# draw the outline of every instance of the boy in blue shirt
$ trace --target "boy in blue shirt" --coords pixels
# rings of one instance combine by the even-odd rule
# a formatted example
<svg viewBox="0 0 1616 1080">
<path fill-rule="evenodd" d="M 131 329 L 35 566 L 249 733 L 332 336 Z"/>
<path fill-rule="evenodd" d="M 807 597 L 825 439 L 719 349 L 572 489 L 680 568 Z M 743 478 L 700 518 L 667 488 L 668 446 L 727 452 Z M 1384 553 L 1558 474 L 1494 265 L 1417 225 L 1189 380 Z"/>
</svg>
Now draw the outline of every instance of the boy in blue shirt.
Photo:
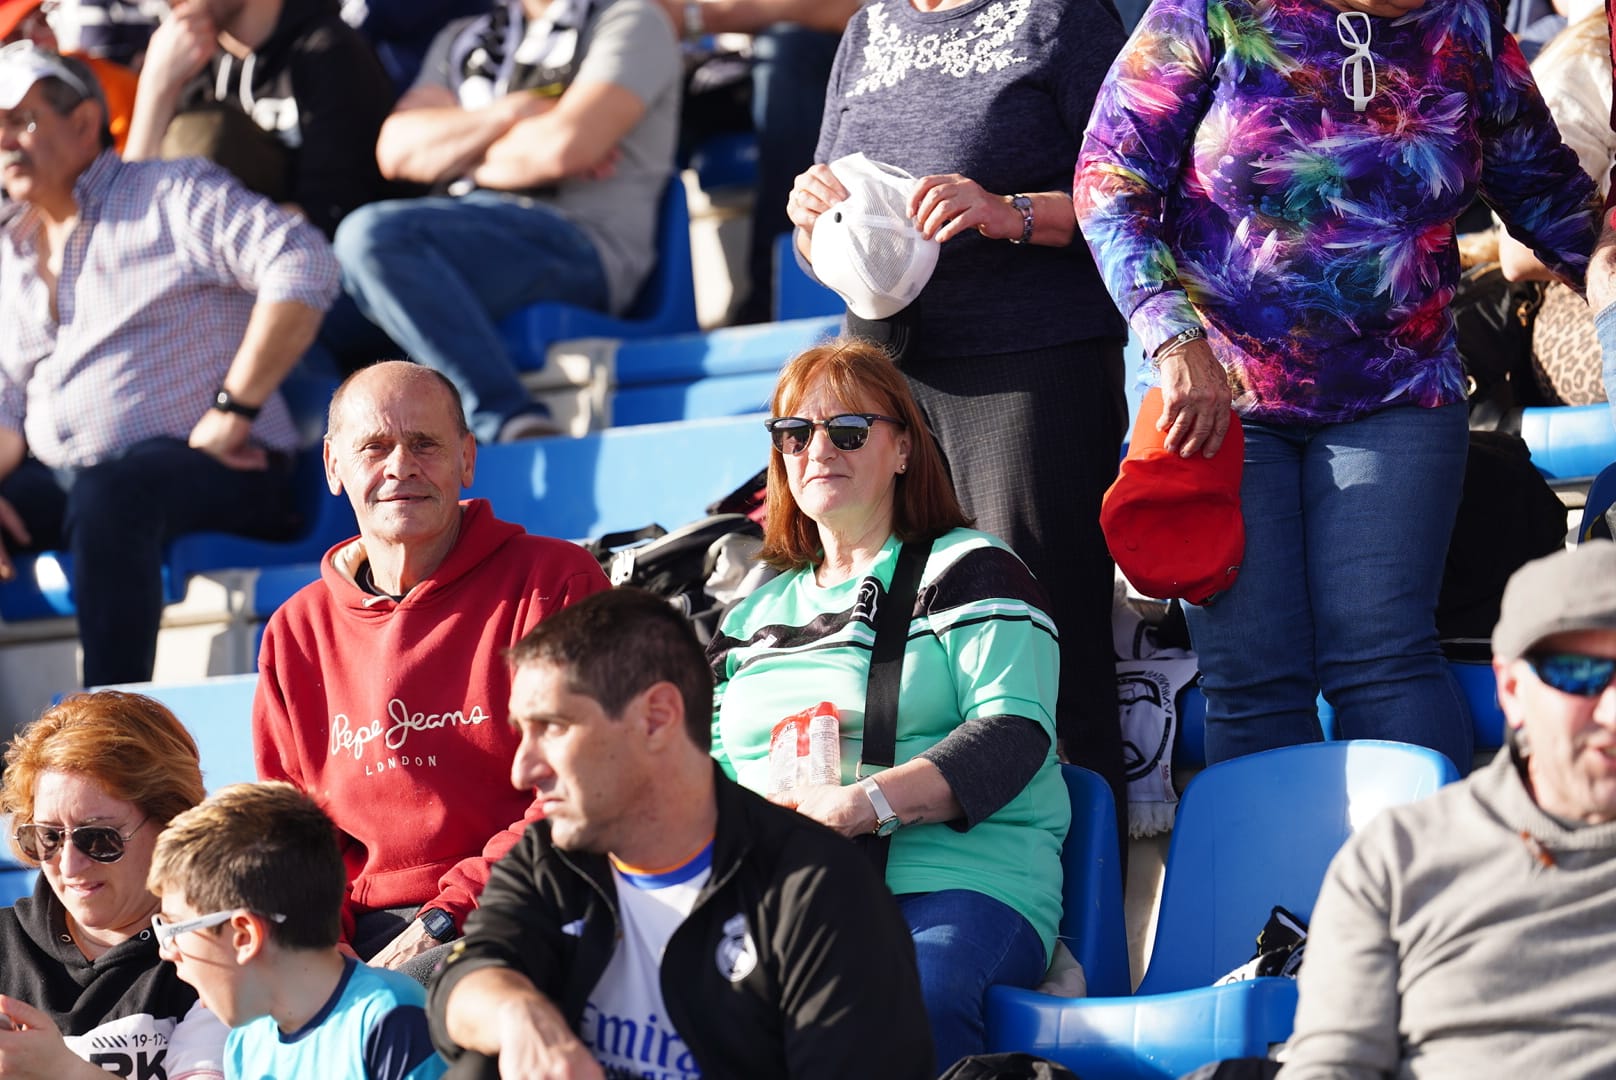
<svg viewBox="0 0 1616 1080">
<path fill-rule="evenodd" d="M 267 1080 L 280 1077 L 317 1076 L 330 1080 L 436 1080 L 447 1067 L 430 1043 L 421 985 L 398 972 L 369 967 L 338 951 L 340 911 L 347 879 L 331 821 L 310 798 L 284 782 L 230 785 L 174 819 L 157 841 L 147 887 L 160 899 L 160 913 L 152 919 L 161 956 L 175 963 L 179 977 L 196 988 L 203 1003 L 231 1027 L 225 1054 L 226 1080 Z"/>
</svg>

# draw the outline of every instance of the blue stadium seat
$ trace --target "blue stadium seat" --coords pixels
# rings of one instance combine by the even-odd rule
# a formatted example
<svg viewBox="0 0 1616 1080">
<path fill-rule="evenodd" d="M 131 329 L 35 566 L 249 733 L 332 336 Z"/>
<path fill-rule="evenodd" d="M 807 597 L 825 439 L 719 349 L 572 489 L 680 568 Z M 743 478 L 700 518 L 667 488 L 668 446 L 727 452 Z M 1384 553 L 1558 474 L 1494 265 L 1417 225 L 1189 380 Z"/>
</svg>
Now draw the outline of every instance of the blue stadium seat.
<svg viewBox="0 0 1616 1080">
<path fill-rule="evenodd" d="M 722 132 L 709 137 L 693 148 L 686 166 L 696 173 L 699 186 L 705 192 L 713 192 L 723 188 L 756 187 L 759 150 L 756 135 L 750 131 L 739 132 Z"/>
<path fill-rule="evenodd" d="M 1490 663 L 1484 662 L 1456 661 L 1450 658 L 1447 663 L 1459 685 L 1471 713 L 1475 748 L 1479 751 L 1498 749 L 1504 745 L 1505 718 L 1498 701 L 1496 678 Z"/>
<path fill-rule="evenodd" d="M 579 539 L 655 523 L 671 528 L 703 516 L 707 505 L 739 486 L 768 463 L 769 444 L 760 415 L 614 428 L 578 438 L 552 438 L 479 448 L 475 479 L 465 496 L 489 498 L 497 515 L 538 534 Z"/>
<path fill-rule="evenodd" d="M 164 597 L 169 604 L 183 598 L 190 575 L 224 569 L 268 566 L 317 560 L 330 546 L 358 532 L 348 499 L 331 495 L 326 485 L 318 446 L 299 452 L 294 480 L 304 524 L 297 536 L 285 541 L 257 540 L 225 533 L 205 532 L 183 535 L 170 544 L 163 567 Z M 0 586 L 0 620 L 14 622 L 75 614 L 70 592 L 71 558 L 66 552 L 50 552 L 17 560 L 17 579 Z"/>
<path fill-rule="evenodd" d="M 1504 716 L 1496 697 L 1496 680 L 1489 661 L 1458 660 L 1449 655 L 1447 663 L 1465 699 L 1472 721 L 1474 746 L 1477 751 L 1489 751 L 1503 746 Z M 1321 727 L 1326 739 L 1337 739 L 1334 708 L 1320 695 L 1317 702 Z"/>
<path fill-rule="evenodd" d="M 776 320 L 791 320 L 821 316 L 843 316 L 846 309 L 845 303 L 837 293 L 808 276 L 797 263 L 792 232 L 780 234 L 775 241 L 773 308 L 773 315 Z"/>
<path fill-rule="evenodd" d="M 209 792 L 232 783 L 252 781 L 257 778 L 253 759 L 251 735 L 251 713 L 257 678 L 256 673 L 214 677 L 187 683 L 151 683 L 129 684 L 111 688 L 148 695 L 166 705 L 185 726 L 197 743 L 204 781 Z"/>
<path fill-rule="evenodd" d="M 1599 471 L 1588 491 L 1583 515 L 1578 528 L 1577 539 L 1579 543 L 1596 538 L 1610 538 L 1611 530 L 1604 520 L 1604 515 L 1616 501 L 1616 464 L 1608 464 Z"/>
<path fill-rule="evenodd" d="M 21 863 L 11 849 L 9 839 L 0 843 L 0 907 L 10 906 L 17 900 L 32 893 L 39 870 Z"/>
<path fill-rule="evenodd" d="M 1256 936 L 1277 904 L 1308 920 L 1328 863 L 1343 842 L 1382 808 L 1419 799 L 1458 777 L 1451 763 L 1432 750 L 1395 743 L 1353 741 L 1309 744 L 1270 751 L 1210 766 L 1191 782 L 1179 807 L 1167 861 L 1156 934 L 1149 967 L 1134 997 L 1062 999 L 1001 987 L 989 989 L 986 1038 L 989 1051 L 1025 1051 L 1058 1061 L 1088 1080 L 1177 1077 L 1216 1058 L 1265 1055 L 1270 1044 L 1286 1039 L 1293 1028 L 1296 992 L 1293 980 L 1267 977 L 1215 988 L 1212 982 L 1251 959 Z"/>
<path fill-rule="evenodd" d="M 183 582 L 192 574 L 221 569 L 257 567 L 316 561 L 333 545 L 357 533 L 357 524 L 347 497 L 332 495 L 327 487 L 320 447 L 314 446 L 300 453 L 294 481 L 305 525 L 297 537 L 287 541 L 263 541 L 222 533 L 199 533 L 182 536 L 171 545 L 167 562 L 170 579 L 178 583 L 180 595 L 184 592 Z"/>
<path fill-rule="evenodd" d="M 777 377 L 776 372 L 704 378 L 682 383 L 663 383 L 618 389 L 612 396 L 611 415 L 614 426 L 628 426 L 758 413 L 767 409 Z"/>
<path fill-rule="evenodd" d="M 262 568 L 254 582 L 250 613 L 259 620 L 264 620 L 302 588 L 320 577 L 321 564 L 317 561 Z"/>
<path fill-rule="evenodd" d="M 656 239 L 658 256 L 651 272 L 627 313 L 620 317 L 560 302 L 540 302 L 519 310 L 502 320 L 498 329 L 516 368 L 521 371 L 541 370 L 549 346 L 556 341 L 587 337 L 636 338 L 675 334 L 698 330 L 689 228 L 689 214 L 682 181 L 675 175 L 666 186 L 660 204 Z"/>
<path fill-rule="evenodd" d="M 1533 464 L 1548 478 L 1561 480 L 1593 477 L 1616 459 L 1616 428 L 1612 422 L 1612 409 L 1607 403 L 1582 406 L 1533 407 L 1522 410 L 1520 434 L 1530 449 Z"/>
<path fill-rule="evenodd" d="M 1123 907 L 1123 890 L 1115 802 L 1109 787 L 1099 775 L 1079 766 L 1062 765 L 1060 769 L 1070 797 L 1072 822 L 1061 853 L 1063 876 L 1063 913 L 1057 934 L 1082 965 L 1090 996 L 1126 996 L 1132 989 Z"/>
<path fill-rule="evenodd" d="M 1177 768 L 1203 767 L 1206 763 L 1205 748 L 1205 725 L 1206 703 L 1198 681 L 1184 687 L 1177 700 L 1179 727 L 1173 755 L 1173 765 Z"/>
<path fill-rule="evenodd" d="M 657 522 L 668 529 L 703 516 L 706 506 L 739 486 L 767 464 L 768 442 L 761 414 L 610 429 L 578 438 L 561 437 L 479 447 L 475 481 L 464 497 L 489 499 L 497 515 L 538 534 L 577 540 Z M 252 614 L 262 621 L 299 589 L 320 576 L 317 557 L 307 561 L 263 567 L 253 587 Z M 358 532 L 356 527 L 332 543 Z"/>
<path fill-rule="evenodd" d="M 622 342 L 615 352 L 610 416 L 613 426 L 631 425 L 754 413 L 766 409 L 780 368 L 785 360 L 818 341 L 836 334 L 840 320 L 821 317 Z"/>
</svg>

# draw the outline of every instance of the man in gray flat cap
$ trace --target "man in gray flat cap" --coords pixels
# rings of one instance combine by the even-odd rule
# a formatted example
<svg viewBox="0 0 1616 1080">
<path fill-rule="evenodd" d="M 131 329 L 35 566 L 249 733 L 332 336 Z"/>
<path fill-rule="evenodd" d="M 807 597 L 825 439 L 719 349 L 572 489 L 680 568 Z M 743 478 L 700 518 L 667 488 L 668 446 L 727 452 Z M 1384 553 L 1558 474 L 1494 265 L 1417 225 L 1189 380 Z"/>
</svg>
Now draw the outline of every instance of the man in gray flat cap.
<svg viewBox="0 0 1616 1080">
<path fill-rule="evenodd" d="M 1281 1079 L 1486 1076 L 1616 1076 L 1616 649 L 1616 542 L 1596 541 L 1528 563 L 1509 580 L 1492 640 L 1499 699 L 1507 719 L 1507 745 L 1488 767 L 1422 801 L 1384 811 L 1351 839 L 1332 862 L 1314 912 L 1301 980 L 1297 1024 Z"/>
</svg>

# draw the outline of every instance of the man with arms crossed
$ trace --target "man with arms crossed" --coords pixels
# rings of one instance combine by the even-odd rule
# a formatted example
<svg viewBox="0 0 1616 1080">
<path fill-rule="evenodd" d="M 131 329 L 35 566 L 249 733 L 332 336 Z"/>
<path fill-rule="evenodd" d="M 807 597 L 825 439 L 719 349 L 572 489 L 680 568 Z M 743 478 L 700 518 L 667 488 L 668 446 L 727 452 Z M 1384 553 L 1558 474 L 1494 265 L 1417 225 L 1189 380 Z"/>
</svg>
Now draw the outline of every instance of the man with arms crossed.
<svg viewBox="0 0 1616 1080">
<path fill-rule="evenodd" d="M 893 899 L 861 851 L 830 831 L 725 779 L 709 756 L 712 684 L 703 651 L 687 623 L 665 601 L 637 590 L 621 589 L 591 597 L 544 622 L 515 648 L 510 718 L 522 738 L 510 773 L 513 786 L 535 790 L 546 815 L 499 864 L 428 999 L 435 1043 L 455 1064 L 452 1076 L 837 1078 L 928 1079 L 936 1071 L 910 937 Z"/>
</svg>

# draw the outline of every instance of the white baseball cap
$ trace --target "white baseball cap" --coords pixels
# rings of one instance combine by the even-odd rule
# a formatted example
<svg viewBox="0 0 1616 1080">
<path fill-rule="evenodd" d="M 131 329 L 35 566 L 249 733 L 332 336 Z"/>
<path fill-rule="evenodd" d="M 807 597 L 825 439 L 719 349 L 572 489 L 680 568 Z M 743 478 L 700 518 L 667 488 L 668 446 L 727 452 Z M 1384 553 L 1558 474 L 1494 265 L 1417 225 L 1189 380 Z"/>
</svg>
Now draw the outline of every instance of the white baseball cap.
<svg viewBox="0 0 1616 1080">
<path fill-rule="evenodd" d="M 815 277 L 840 295 L 855 315 L 870 320 L 887 319 L 912 303 L 932 277 L 941 244 L 923 236 L 909 215 L 907 204 L 917 179 L 902 169 L 870 160 L 860 152 L 831 161 L 827 166 L 848 191 L 849 197 L 826 210 L 815 223 L 810 246 L 810 259 Z"/>
<path fill-rule="evenodd" d="M 87 99 L 100 99 L 98 89 L 88 86 L 82 77 L 71 69 L 58 54 L 41 48 L 29 41 L 18 41 L 0 48 L 0 109 L 9 110 L 15 108 L 33 85 L 43 78 L 54 77 L 66 83 Z"/>
</svg>

